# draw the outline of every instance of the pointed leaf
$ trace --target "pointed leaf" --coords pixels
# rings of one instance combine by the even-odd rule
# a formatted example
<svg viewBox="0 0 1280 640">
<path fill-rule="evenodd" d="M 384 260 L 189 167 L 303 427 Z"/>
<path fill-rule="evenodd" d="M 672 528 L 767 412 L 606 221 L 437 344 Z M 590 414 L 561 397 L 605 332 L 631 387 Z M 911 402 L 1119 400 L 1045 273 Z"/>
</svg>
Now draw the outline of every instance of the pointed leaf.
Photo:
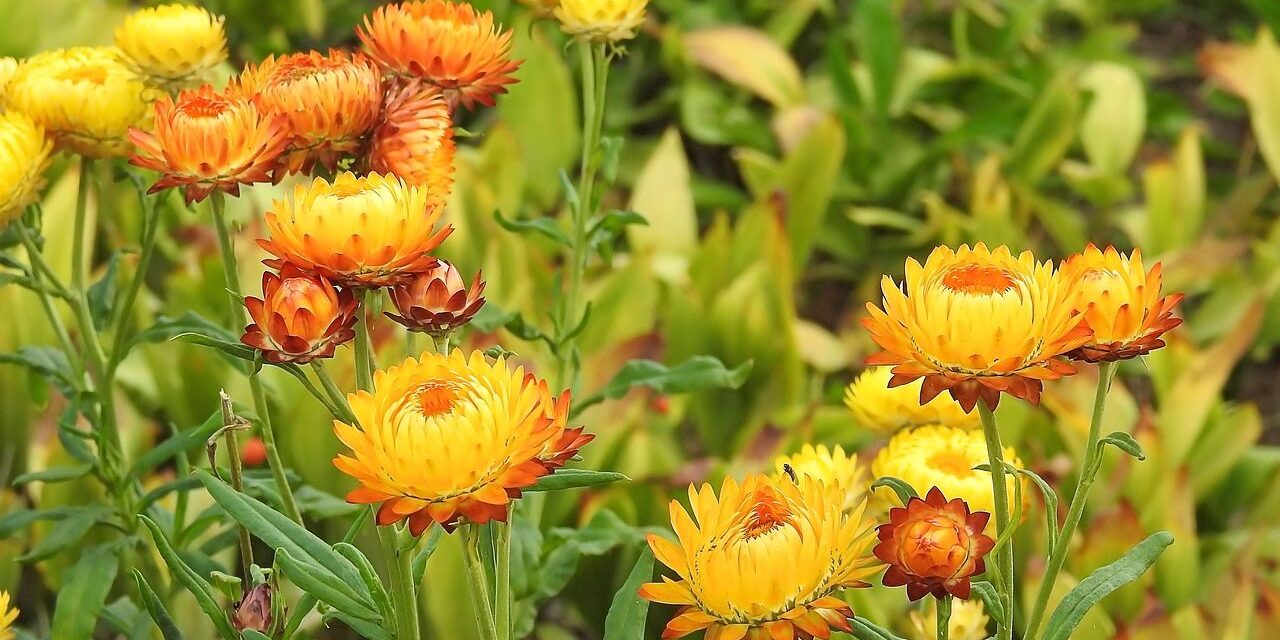
<svg viewBox="0 0 1280 640">
<path fill-rule="evenodd" d="M 213 622 L 223 640 L 238 640 L 239 636 L 231 624 L 226 611 L 216 600 L 215 591 L 208 581 L 195 572 L 175 551 L 170 542 L 156 523 L 146 516 L 139 516 L 141 521 L 151 534 L 157 551 L 165 562 L 174 578 L 183 584 L 196 599 L 201 609 Z"/>
<path fill-rule="evenodd" d="M 1069 640 L 1076 627 L 1091 608 L 1104 597 L 1141 576 L 1173 541 L 1173 536 L 1165 530 L 1152 535 L 1134 547 L 1120 559 L 1096 570 L 1081 582 L 1064 597 L 1049 619 L 1043 638 L 1045 640 Z"/>
<path fill-rule="evenodd" d="M 902 505 L 906 505 L 912 498 L 919 498 L 918 494 L 914 488 L 909 484 L 898 478 L 890 476 L 885 476 L 877 479 L 870 487 L 872 492 L 881 487 L 886 487 L 890 489 L 895 493 Z"/>
<path fill-rule="evenodd" d="M 523 490 L 528 492 L 553 491 L 598 486 L 631 480 L 622 473 L 581 469 L 561 468 L 553 474 L 540 478 L 538 482 Z"/>
<path fill-rule="evenodd" d="M 649 601 L 639 596 L 639 590 L 642 585 L 652 579 L 654 567 L 654 557 L 649 547 L 643 546 L 640 556 L 623 585 L 615 594 L 605 620 L 604 640 L 644 640 Z"/>
<path fill-rule="evenodd" d="M 174 622 L 167 610 L 141 572 L 133 568 L 132 574 L 143 601 L 144 606 L 161 633 L 164 640 L 185 640 L 184 636 Z"/>
<path fill-rule="evenodd" d="M 58 593 L 50 631 L 52 637 L 61 640 L 90 640 L 97 621 L 116 576 L 121 552 L 117 543 L 96 546 L 82 554 L 77 562 L 64 574 L 62 586 Z"/>
</svg>

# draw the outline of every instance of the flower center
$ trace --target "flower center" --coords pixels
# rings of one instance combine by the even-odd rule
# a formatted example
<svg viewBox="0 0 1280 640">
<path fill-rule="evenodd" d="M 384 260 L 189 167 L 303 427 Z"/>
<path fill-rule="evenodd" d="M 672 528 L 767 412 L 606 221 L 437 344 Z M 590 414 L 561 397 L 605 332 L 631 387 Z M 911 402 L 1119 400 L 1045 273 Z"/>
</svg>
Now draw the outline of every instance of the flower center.
<svg viewBox="0 0 1280 640">
<path fill-rule="evenodd" d="M 423 416 L 430 417 L 446 413 L 452 409 L 457 399 L 457 394 L 452 385 L 434 381 L 426 383 L 419 387 L 416 393 L 416 399 Z"/>
<path fill-rule="evenodd" d="M 279 85 L 286 85 L 317 76 L 324 75 L 341 67 L 341 63 L 330 61 L 323 61 L 307 59 L 283 66 L 275 73 L 275 79 Z"/>
<path fill-rule="evenodd" d="M 224 100 L 205 97 L 192 97 L 181 108 L 182 113 L 186 116 L 192 118 L 215 118 L 220 116 L 229 109 L 228 103 Z"/>
<path fill-rule="evenodd" d="M 348 182 L 339 182 L 332 185 L 327 195 L 339 199 L 339 200 L 358 196 L 374 189 L 374 187 L 360 181 L 352 181 Z"/>
<path fill-rule="evenodd" d="M 774 489 L 767 487 L 758 489 L 754 497 L 754 502 L 747 517 L 747 521 L 744 531 L 744 537 L 749 540 L 761 536 L 789 523 L 791 513 Z"/>
<path fill-rule="evenodd" d="M 963 293 L 987 295 L 1006 292 L 1011 290 L 1017 285 L 1009 272 L 1003 269 L 996 267 L 976 265 L 970 265 L 956 268 L 947 272 L 943 279 L 943 285 L 952 290 Z"/>
<path fill-rule="evenodd" d="M 956 451 L 940 451 L 932 455 L 928 461 L 929 466 L 938 471 L 957 477 L 963 477 L 971 475 L 973 465 L 967 457 Z"/>
</svg>

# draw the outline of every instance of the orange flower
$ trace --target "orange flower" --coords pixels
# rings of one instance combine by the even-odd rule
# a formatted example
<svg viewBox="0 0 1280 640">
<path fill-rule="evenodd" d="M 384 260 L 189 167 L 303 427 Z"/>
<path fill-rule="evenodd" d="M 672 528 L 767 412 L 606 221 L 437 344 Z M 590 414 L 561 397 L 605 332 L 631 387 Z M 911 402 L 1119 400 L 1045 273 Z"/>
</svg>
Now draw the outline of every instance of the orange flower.
<svg viewBox="0 0 1280 640">
<path fill-rule="evenodd" d="M 442 259 L 435 268 L 419 275 L 409 282 L 395 287 L 391 291 L 392 300 L 401 315 L 397 316 L 387 311 L 387 316 L 409 329 L 434 335 L 444 335 L 469 322 L 484 304 L 483 292 L 485 284 L 478 272 L 469 291 L 455 266 Z"/>
<path fill-rule="evenodd" d="M 1161 336 L 1181 324 L 1182 320 L 1173 316 L 1173 310 L 1183 297 L 1180 293 L 1161 298 L 1162 266 L 1158 261 L 1149 272 L 1144 269 L 1140 250 L 1136 249 L 1128 258 L 1110 246 L 1103 252 L 1091 243 L 1083 252 L 1066 259 L 1060 270 L 1063 283 L 1071 292 L 1074 309 L 1082 315 L 1094 335 L 1090 341 L 1068 354 L 1071 358 L 1092 362 L 1110 361 L 1133 358 L 1164 346 Z"/>
<path fill-rule="evenodd" d="M 370 167 L 378 173 L 392 173 L 401 177 L 408 183 L 425 187 L 430 195 L 443 203 L 451 189 L 455 148 L 451 116 L 447 103 L 438 89 L 414 80 L 389 90 L 387 95 L 383 119 L 373 134 L 370 147 Z"/>
<path fill-rule="evenodd" d="M 332 357 L 337 346 L 351 340 L 355 335 L 357 301 L 349 290 L 338 291 L 325 277 L 306 275 L 292 265 L 285 265 L 279 274 L 264 272 L 262 282 L 263 298 L 246 297 L 244 302 L 253 321 L 246 329 L 242 342 L 263 352 L 266 359 L 274 363 L 290 362 L 305 363 L 315 359 Z"/>
<path fill-rule="evenodd" d="M 237 95 L 218 93 L 207 85 L 198 89 L 181 93 L 176 101 L 166 96 L 156 101 L 153 131 L 131 128 L 129 138 L 138 149 L 129 161 L 133 164 L 165 175 L 149 189 L 152 193 L 171 187 L 182 186 L 187 204 L 202 200 L 217 189 L 238 196 L 240 185 L 273 181 L 281 154 L 289 142 L 284 116 L 267 116 L 248 100 Z"/>
<path fill-rule="evenodd" d="M 970 596 L 970 577 L 986 570 L 983 558 L 994 546 L 994 540 L 982 533 L 991 515 L 986 512 L 970 512 L 968 505 L 961 499 L 947 500 L 938 488 L 934 486 L 924 499 L 912 498 L 906 506 L 890 509 L 890 522 L 879 526 L 877 532 L 880 542 L 873 550 L 875 556 L 890 565 L 882 580 L 887 587 L 906 585 L 909 598 L 914 602 L 929 594 L 941 598 L 949 594 L 965 600 Z"/>
<path fill-rule="evenodd" d="M 452 104 L 460 103 L 471 109 L 477 103 L 492 107 L 496 95 L 506 91 L 505 86 L 517 81 L 511 76 L 521 64 L 510 59 L 511 33 L 500 29 L 495 23 L 491 12 L 477 12 L 471 5 L 443 0 L 417 0 L 381 7 L 372 12 L 357 31 L 357 35 L 373 57 L 392 73 L 403 76 L 418 77 L 442 89 Z"/>
<path fill-rule="evenodd" d="M 257 66 L 247 66 L 238 80 L 239 89 L 254 100 L 265 112 L 283 114 L 287 119 L 292 140 L 286 163 L 289 172 L 309 172 L 317 162 L 332 172 L 344 155 L 356 152 L 378 120 L 383 94 L 381 74 L 374 62 L 362 54 L 352 54 L 332 49 L 327 56 L 315 51 L 274 58 L 269 57 Z"/>
</svg>

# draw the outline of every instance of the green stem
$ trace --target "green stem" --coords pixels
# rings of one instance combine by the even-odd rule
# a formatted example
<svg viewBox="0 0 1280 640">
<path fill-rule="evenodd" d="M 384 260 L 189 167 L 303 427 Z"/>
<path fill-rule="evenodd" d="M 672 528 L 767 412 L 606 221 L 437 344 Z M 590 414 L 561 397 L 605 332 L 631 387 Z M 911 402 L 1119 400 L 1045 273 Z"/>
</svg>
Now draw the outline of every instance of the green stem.
<svg viewBox="0 0 1280 640">
<path fill-rule="evenodd" d="M 85 255 L 86 251 L 85 242 L 87 221 L 87 201 L 93 173 L 93 160 L 86 156 L 80 156 L 80 170 L 73 233 L 73 247 L 72 260 L 71 287 L 76 290 L 83 290 L 87 275 L 85 271 Z"/>
<path fill-rule="evenodd" d="M 354 292 L 359 302 L 358 312 L 360 317 L 356 325 L 355 351 L 357 387 L 362 390 L 372 390 L 372 376 L 371 355 L 372 349 L 369 326 L 369 316 L 367 310 L 368 290 L 360 288 Z"/>
<path fill-rule="evenodd" d="M 159 227 L 159 208 L 155 206 L 145 194 L 139 194 L 143 212 L 144 227 L 139 258 L 132 278 L 123 298 L 114 311 L 111 323 L 116 332 L 108 367 L 112 374 L 127 354 L 128 336 L 124 324 L 128 322 L 143 284 L 156 248 L 156 238 Z"/>
<path fill-rule="evenodd" d="M 1045 613 L 1053 587 L 1065 561 L 1068 546 L 1083 514 L 1087 499 L 1101 465 L 1102 449 L 1099 444 L 1107 394 L 1117 369 L 1117 362 L 1105 362 L 1100 365 L 1098 385 L 1096 390 L 1093 411 L 1083 461 L 1076 488 L 1065 520 L 1048 557 L 1046 569 L 1037 594 L 1024 638 L 1034 639 Z"/>
<path fill-rule="evenodd" d="M 937 640 L 949 640 L 949 623 L 952 611 L 952 596 L 948 595 L 940 598 L 936 598 L 936 634 Z"/>
<path fill-rule="evenodd" d="M 231 486 L 238 492 L 243 492 L 243 467 L 238 442 L 237 431 L 238 421 L 235 415 L 230 397 L 223 391 L 219 391 L 222 423 L 231 478 Z M 240 524 L 237 528 L 243 576 L 247 579 L 251 576 L 251 568 L 254 563 L 251 538 L 248 528 Z"/>
<path fill-rule="evenodd" d="M 494 618 L 486 569 L 481 554 L 481 528 L 477 525 L 464 525 L 465 561 L 474 613 L 481 640 L 500 640 Z"/>
<path fill-rule="evenodd" d="M 416 358 L 421 353 L 418 351 L 417 338 L 417 332 L 411 331 L 406 331 L 405 348 L 406 346 L 406 357 L 412 357 Z"/>
<path fill-rule="evenodd" d="M 67 355 L 75 376 L 75 388 L 81 391 L 84 383 L 85 367 L 61 317 L 54 305 L 50 294 L 44 287 L 42 277 L 54 277 L 51 269 L 47 264 L 26 227 L 25 222 L 19 221 L 14 224 L 17 234 L 27 253 L 29 262 L 33 265 L 32 280 L 37 286 L 35 292 L 60 344 Z M 49 283 L 57 291 L 65 292 L 65 287 L 55 279 Z M 59 294 L 69 299 L 71 294 Z"/>
<path fill-rule="evenodd" d="M 512 605 L 511 579 L 510 573 L 511 535 L 512 524 L 495 522 L 492 524 L 495 547 L 495 620 L 498 640 L 513 640 L 511 615 Z M 516 515 L 512 508 L 510 517 L 514 519 Z"/>
<path fill-rule="evenodd" d="M 450 349 L 450 340 L 451 336 L 448 334 L 437 336 L 432 336 L 433 346 L 437 354 L 441 355 L 448 356 Z"/>
<path fill-rule="evenodd" d="M 977 405 L 983 427 L 991 472 L 997 532 L 997 537 L 1016 524 L 1010 521 L 1007 491 L 1005 463 L 1003 459 L 1003 448 L 993 412 L 981 399 Z M 999 624 L 997 638 L 1001 640 L 1011 640 L 1013 635 L 1014 605 L 1013 545 L 1011 541 L 998 551 L 996 561 L 1000 575 L 999 594 L 1005 609 L 1006 624 Z"/>
<path fill-rule="evenodd" d="M 330 375 L 322 360 L 312 360 L 311 365 L 324 390 L 329 397 L 332 405 L 340 410 L 343 414 L 335 416 L 354 426 L 358 426 L 345 395 L 336 384 Z"/>
</svg>

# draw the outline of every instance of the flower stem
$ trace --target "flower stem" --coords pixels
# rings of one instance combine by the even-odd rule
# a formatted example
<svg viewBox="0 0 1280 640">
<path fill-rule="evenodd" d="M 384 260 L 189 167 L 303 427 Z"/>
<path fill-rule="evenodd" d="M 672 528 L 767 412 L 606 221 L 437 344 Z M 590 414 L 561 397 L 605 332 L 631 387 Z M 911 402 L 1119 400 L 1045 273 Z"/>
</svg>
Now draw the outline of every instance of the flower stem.
<svg viewBox="0 0 1280 640">
<path fill-rule="evenodd" d="M 952 596 L 948 595 L 940 598 L 936 598 L 936 634 L 937 640 L 949 640 L 949 623 L 952 611 L 952 605 L 953 601 Z"/>
<path fill-rule="evenodd" d="M 85 246 L 88 193 L 91 185 L 93 169 L 93 160 L 86 156 L 80 156 L 79 178 L 73 232 L 73 247 L 72 258 L 71 287 L 76 290 L 83 290 L 86 278 L 85 255 L 87 247 Z"/>
<path fill-rule="evenodd" d="M 498 640 L 513 640 L 511 612 L 512 608 L 512 599 L 510 569 L 511 539 L 511 524 L 494 521 L 492 525 L 495 548 L 495 612 L 497 635 Z M 516 518 L 515 511 L 512 508 L 510 518 Z"/>
<path fill-rule="evenodd" d="M 487 575 L 480 550 L 481 538 L 479 525 L 464 525 L 465 559 L 474 612 L 478 629 L 482 640 L 500 640 L 494 618 Z"/>
<path fill-rule="evenodd" d="M 1084 458 L 1074 494 L 1065 520 L 1047 559 L 1046 570 L 1040 585 L 1024 637 L 1030 640 L 1035 638 L 1046 610 L 1049 598 L 1065 560 L 1067 548 L 1082 517 L 1086 502 L 1101 465 L 1102 449 L 1099 445 L 1102 424 L 1105 411 L 1105 401 L 1117 368 L 1117 362 L 1105 362 L 1099 366 L 1099 377 Z"/>
<path fill-rule="evenodd" d="M 74 388 L 81 389 L 84 383 L 85 367 L 61 317 L 54 305 L 50 293 L 45 287 L 44 278 L 50 278 L 48 284 L 62 297 L 68 300 L 71 296 L 56 278 L 51 268 L 44 259 L 24 221 L 17 221 L 13 225 L 19 238 L 27 253 L 29 262 L 32 266 L 32 282 L 36 285 L 35 292 L 60 344 L 66 353 L 76 376 Z"/>
<path fill-rule="evenodd" d="M 115 334 L 108 370 L 113 373 L 127 354 L 128 340 L 124 325 L 129 321 L 156 249 L 156 238 L 159 227 L 159 208 L 140 190 L 139 198 L 143 213 L 143 231 L 140 255 L 128 288 L 120 303 L 114 311 L 111 324 L 114 328 Z"/>
<path fill-rule="evenodd" d="M 332 405 L 340 411 L 341 415 L 334 416 L 347 422 L 353 426 L 358 426 L 345 395 L 340 389 L 329 374 L 322 360 L 318 359 L 311 362 L 312 367 Z"/>
<path fill-rule="evenodd" d="M 369 324 L 369 315 L 367 311 L 368 290 L 363 288 L 356 288 L 355 294 L 359 302 L 358 311 L 360 317 L 356 325 L 355 351 L 357 387 L 362 390 L 372 390 L 371 340 Z"/>
<path fill-rule="evenodd" d="M 1010 521 L 1007 491 L 1005 463 L 1003 459 L 1003 448 L 993 412 L 983 401 L 979 401 L 977 406 L 983 427 L 987 449 L 992 482 L 997 531 L 997 537 L 1016 524 Z M 998 626 L 997 639 L 1002 640 L 1011 640 L 1013 635 L 1014 605 L 1013 545 L 1011 540 L 997 554 L 996 563 L 999 569 L 999 594 L 1005 609 L 1006 621 Z"/>
<path fill-rule="evenodd" d="M 450 341 L 451 336 L 448 334 L 437 336 L 433 336 L 432 340 L 435 351 L 440 355 L 448 356 L 450 349 Z"/>
<path fill-rule="evenodd" d="M 243 467 L 239 449 L 236 428 L 238 424 L 230 398 L 224 391 L 220 390 L 221 423 L 225 433 L 225 440 L 231 478 L 231 486 L 238 492 L 243 492 Z M 251 574 L 251 567 L 254 563 L 251 538 L 247 527 L 241 524 L 237 527 L 240 554 L 242 565 L 243 575 L 247 580 Z"/>
</svg>

